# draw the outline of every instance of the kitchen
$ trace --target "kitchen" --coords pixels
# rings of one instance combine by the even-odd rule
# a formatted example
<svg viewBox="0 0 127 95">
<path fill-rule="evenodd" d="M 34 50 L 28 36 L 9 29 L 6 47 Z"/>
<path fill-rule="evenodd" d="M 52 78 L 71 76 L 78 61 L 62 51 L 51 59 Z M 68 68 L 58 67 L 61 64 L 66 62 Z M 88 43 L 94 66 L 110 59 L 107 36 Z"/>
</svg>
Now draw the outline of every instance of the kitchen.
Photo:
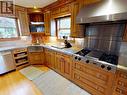
<svg viewBox="0 0 127 95">
<path fill-rule="evenodd" d="M 0 95 L 127 95 L 127 49 L 126 51 L 127 43 L 127 8 L 126 6 L 127 0 L 45 0 L 34 0 L 31 2 L 28 0 L 16 0 L 14 1 L 0 1 L 1 5 L 0 16 L 0 78 Z"/>
</svg>

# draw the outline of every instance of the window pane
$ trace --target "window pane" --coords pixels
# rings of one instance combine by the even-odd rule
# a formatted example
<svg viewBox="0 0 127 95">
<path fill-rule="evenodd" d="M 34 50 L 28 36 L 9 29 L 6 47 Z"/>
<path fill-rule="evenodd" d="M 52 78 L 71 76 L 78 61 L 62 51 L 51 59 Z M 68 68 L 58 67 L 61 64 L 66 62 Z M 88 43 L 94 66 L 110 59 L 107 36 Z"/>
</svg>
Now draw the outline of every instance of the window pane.
<svg viewBox="0 0 127 95">
<path fill-rule="evenodd" d="M 0 38 L 7 38 L 18 37 L 18 35 L 16 25 L 16 19 L 10 18 L 0 17 Z"/>
<path fill-rule="evenodd" d="M 58 34 L 58 37 L 63 38 L 63 36 L 65 36 L 69 37 L 70 35 L 70 30 L 60 30 Z"/>
<path fill-rule="evenodd" d="M 66 17 L 68 18 L 61 18 L 60 21 L 60 28 L 70 28 L 71 22 L 71 21 L 70 17 Z"/>
<path fill-rule="evenodd" d="M 66 18 L 61 18 L 57 19 L 57 25 L 58 37 L 59 39 L 63 39 L 63 36 L 67 36 L 69 39 L 70 34 L 71 20 L 71 18 L 69 17 L 64 17 Z"/>
</svg>

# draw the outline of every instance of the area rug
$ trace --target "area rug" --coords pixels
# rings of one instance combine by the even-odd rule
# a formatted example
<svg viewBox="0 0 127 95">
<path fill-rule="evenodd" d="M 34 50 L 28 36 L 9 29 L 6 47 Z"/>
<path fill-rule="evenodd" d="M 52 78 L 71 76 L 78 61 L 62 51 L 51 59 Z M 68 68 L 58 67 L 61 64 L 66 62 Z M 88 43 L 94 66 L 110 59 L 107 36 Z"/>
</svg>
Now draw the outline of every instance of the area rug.
<svg viewBox="0 0 127 95">
<path fill-rule="evenodd" d="M 30 80 L 33 80 L 40 76 L 40 75 L 44 73 L 45 72 L 37 68 L 32 66 L 28 66 L 28 67 L 21 69 L 19 72 L 24 75 L 24 76 Z"/>
<path fill-rule="evenodd" d="M 43 74 L 34 80 L 33 81 L 40 90 L 41 91 L 43 95 L 92 95 L 90 94 L 76 85 L 71 82 L 55 72 L 51 70 Z"/>
</svg>

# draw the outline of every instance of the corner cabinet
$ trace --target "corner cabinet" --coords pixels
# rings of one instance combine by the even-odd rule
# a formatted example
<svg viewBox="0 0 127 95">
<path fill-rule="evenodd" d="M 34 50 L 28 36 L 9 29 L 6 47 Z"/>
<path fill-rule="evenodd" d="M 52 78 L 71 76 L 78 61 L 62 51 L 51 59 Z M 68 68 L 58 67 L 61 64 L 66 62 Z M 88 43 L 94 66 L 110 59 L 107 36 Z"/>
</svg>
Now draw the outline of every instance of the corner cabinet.
<svg viewBox="0 0 127 95">
<path fill-rule="evenodd" d="M 79 2 L 74 2 L 73 4 L 72 2 L 71 9 L 71 37 L 81 37 L 79 38 L 84 37 L 84 29 L 83 25 L 80 25 L 76 24 L 76 17 L 79 11 L 81 6 Z"/>
<path fill-rule="evenodd" d="M 50 11 L 48 11 L 44 13 L 44 22 L 45 30 L 45 34 L 46 36 L 50 36 L 50 25 L 51 15 Z"/>
<path fill-rule="evenodd" d="M 42 52 L 30 52 L 29 54 L 29 58 L 30 64 L 35 65 L 43 65 L 44 63 L 44 53 Z"/>
<path fill-rule="evenodd" d="M 28 20 L 27 9 L 25 8 L 21 8 L 23 9 L 18 9 L 17 11 L 17 15 L 19 22 L 19 26 L 20 26 L 19 30 L 21 34 L 19 35 L 24 36 L 29 36 L 30 35 L 29 26 Z"/>
</svg>

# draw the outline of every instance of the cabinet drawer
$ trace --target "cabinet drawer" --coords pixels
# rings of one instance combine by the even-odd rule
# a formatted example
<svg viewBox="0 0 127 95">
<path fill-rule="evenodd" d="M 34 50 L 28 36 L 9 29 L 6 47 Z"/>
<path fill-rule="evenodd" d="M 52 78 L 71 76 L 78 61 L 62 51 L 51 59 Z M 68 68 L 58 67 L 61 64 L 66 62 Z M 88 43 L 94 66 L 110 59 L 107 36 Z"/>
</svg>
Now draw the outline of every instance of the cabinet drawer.
<svg viewBox="0 0 127 95">
<path fill-rule="evenodd" d="M 124 79 L 127 79 L 127 74 L 122 72 L 122 74 L 121 72 L 119 76 Z"/>
<path fill-rule="evenodd" d="M 22 48 L 18 49 L 14 49 L 13 52 L 14 54 L 24 52 L 28 51 L 27 50 L 27 48 Z"/>
<path fill-rule="evenodd" d="M 118 79 L 117 85 L 122 87 L 123 88 L 127 88 L 127 81 L 119 80 Z"/>
<path fill-rule="evenodd" d="M 102 87 L 90 81 L 83 76 L 76 72 L 74 72 L 73 75 L 75 81 L 80 85 L 80 83 L 82 87 L 83 85 L 83 88 L 87 90 L 87 88 L 90 93 L 90 91 L 95 94 L 92 95 L 105 95 L 105 88 Z"/>
<path fill-rule="evenodd" d="M 93 69 L 87 67 L 83 65 L 83 62 L 82 64 L 78 63 L 74 63 L 73 67 L 78 70 L 84 73 L 86 73 L 93 76 L 106 82 L 107 80 L 108 82 L 108 75 L 103 73 L 104 72 L 99 72 Z"/>
<path fill-rule="evenodd" d="M 127 95 L 127 90 L 124 90 L 119 87 L 118 86 L 115 90 L 115 93 L 117 93 L 113 95 Z"/>
<path fill-rule="evenodd" d="M 60 56 L 64 55 L 62 53 L 58 52 L 56 52 L 56 55 Z"/>
<path fill-rule="evenodd" d="M 65 58 L 71 58 L 71 56 L 60 52 L 57 52 L 56 55 L 61 56 Z"/>
<path fill-rule="evenodd" d="M 48 53 L 54 53 L 56 52 L 50 49 L 45 49 L 45 52 Z"/>
</svg>

